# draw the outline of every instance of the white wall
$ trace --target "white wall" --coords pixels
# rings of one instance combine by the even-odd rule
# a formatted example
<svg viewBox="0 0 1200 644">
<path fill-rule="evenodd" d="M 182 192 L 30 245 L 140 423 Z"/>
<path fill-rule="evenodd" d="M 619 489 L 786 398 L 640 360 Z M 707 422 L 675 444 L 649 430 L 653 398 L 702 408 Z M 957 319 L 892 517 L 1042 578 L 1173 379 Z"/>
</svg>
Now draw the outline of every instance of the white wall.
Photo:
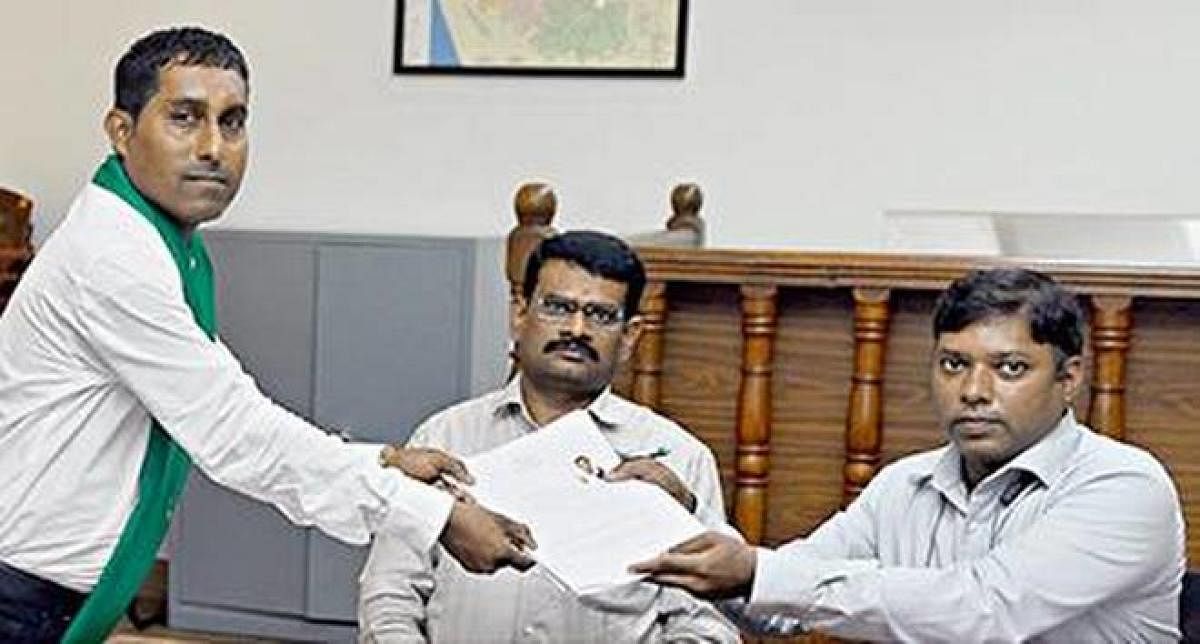
<svg viewBox="0 0 1200 644">
<path fill-rule="evenodd" d="M 390 74 L 393 0 L 309 3 L 286 0 L 43 0 L 6 4 L 0 59 L 0 184 L 21 188 L 38 200 L 38 236 L 45 235 L 105 149 L 98 122 L 110 95 L 111 67 L 130 41 L 153 26 L 194 21 L 231 34 L 252 61 L 253 160 L 243 193 L 221 225 L 252 228 L 448 235 L 502 235 L 510 225 L 510 192 L 525 177 L 544 177 L 557 185 L 567 224 L 633 231 L 657 226 L 666 210 L 666 188 L 679 179 L 695 179 L 704 185 L 714 244 L 866 249 L 882 243 L 881 212 L 890 209 L 1192 213 L 1200 211 L 1200 7 L 1194 0 L 751 0 L 693 0 L 685 80 L 409 77 Z"/>
</svg>

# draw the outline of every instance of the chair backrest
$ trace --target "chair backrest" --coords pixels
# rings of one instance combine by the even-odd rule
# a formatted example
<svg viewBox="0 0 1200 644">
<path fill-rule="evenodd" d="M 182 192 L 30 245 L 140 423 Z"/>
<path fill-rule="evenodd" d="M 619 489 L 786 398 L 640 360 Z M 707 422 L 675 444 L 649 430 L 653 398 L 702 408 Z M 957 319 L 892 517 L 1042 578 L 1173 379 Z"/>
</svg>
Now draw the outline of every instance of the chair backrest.
<svg viewBox="0 0 1200 644">
<path fill-rule="evenodd" d="M 510 303 L 515 305 L 521 292 L 525 266 L 528 256 L 540 241 L 558 232 L 552 225 L 557 212 L 557 197 L 551 185 L 540 182 L 530 182 L 520 185 L 514 197 L 514 209 L 517 223 L 507 236 L 506 275 L 510 289 Z M 702 247 L 705 241 L 706 223 L 699 213 L 704 200 L 700 187 L 694 183 L 682 183 L 674 186 L 670 194 L 671 213 L 664 228 L 625 236 L 626 240 L 635 247 L 655 246 Z"/>
<path fill-rule="evenodd" d="M 514 208 L 517 224 L 508 234 L 506 253 L 506 278 L 509 284 L 510 298 L 510 306 L 515 306 L 519 299 L 527 258 L 542 240 L 554 235 L 557 231 L 551 224 L 557 212 L 557 198 L 553 190 L 548 184 L 539 182 L 530 182 L 520 185 L 514 197 Z"/>
<path fill-rule="evenodd" d="M 624 238 L 635 246 L 704 247 L 706 239 L 706 222 L 700 215 L 700 210 L 703 204 L 703 194 L 698 184 L 692 183 L 682 183 L 676 185 L 669 194 L 672 213 L 666 224 L 666 229 L 628 235 Z"/>
<path fill-rule="evenodd" d="M 16 192 L 0 187 L 0 246 L 23 248 L 29 244 L 31 231 L 30 222 L 33 206 L 32 200 Z"/>
</svg>

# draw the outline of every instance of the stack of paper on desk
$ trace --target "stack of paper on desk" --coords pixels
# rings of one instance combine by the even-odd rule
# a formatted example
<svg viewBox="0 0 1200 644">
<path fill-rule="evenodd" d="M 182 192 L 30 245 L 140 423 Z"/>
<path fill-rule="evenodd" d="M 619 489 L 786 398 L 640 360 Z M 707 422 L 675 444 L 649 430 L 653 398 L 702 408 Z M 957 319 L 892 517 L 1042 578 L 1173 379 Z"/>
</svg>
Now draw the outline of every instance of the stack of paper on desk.
<svg viewBox="0 0 1200 644">
<path fill-rule="evenodd" d="M 652 557 L 705 531 L 705 527 L 659 487 L 638 481 L 612 483 L 602 480 L 601 475 L 620 464 L 620 457 L 613 450 L 586 411 L 573 412 L 520 439 L 465 461 L 477 483 L 468 490 L 482 505 L 529 525 L 539 546 L 532 556 L 576 594 L 589 594 L 636 580 L 640 577 L 626 572 L 629 565 Z"/>
</svg>

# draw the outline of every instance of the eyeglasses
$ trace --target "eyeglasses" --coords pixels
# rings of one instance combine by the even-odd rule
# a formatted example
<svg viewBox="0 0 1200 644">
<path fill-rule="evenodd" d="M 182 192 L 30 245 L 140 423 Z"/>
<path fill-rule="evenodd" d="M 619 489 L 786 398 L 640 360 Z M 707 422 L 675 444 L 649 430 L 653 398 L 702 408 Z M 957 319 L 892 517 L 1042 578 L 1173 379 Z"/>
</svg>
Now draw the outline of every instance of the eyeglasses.
<svg viewBox="0 0 1200 644">
<path fill-rule="evenodd" d="M 547 294 L 540 297 L 535 301 L 534 310 L 537 316 L 545 321 L 555 323 L 561 323 L 574 316 L 576 312 L 582 311 L 586 325 L 593 328 L 607 330 L 614 328 L 622 322 L 623 312 L 622 307 L 610 304 L 593 302 L 581 303 L 575 300 L 569 299 Z"/>
</svg>

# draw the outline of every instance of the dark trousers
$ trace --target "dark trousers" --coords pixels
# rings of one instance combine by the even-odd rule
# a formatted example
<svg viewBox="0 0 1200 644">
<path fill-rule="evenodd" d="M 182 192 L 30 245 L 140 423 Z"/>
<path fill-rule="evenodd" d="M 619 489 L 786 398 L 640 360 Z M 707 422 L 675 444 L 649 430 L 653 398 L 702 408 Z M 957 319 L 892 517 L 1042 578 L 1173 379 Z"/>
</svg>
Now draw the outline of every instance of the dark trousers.
<svg viewBox="0 0 1200 644">
<path fill-rule="evenodd" d="M 86 595 L 10 566 L 0 561 L 0 642 L 28 644 L 59 641 L 82 604 Z"/>
</svg>

